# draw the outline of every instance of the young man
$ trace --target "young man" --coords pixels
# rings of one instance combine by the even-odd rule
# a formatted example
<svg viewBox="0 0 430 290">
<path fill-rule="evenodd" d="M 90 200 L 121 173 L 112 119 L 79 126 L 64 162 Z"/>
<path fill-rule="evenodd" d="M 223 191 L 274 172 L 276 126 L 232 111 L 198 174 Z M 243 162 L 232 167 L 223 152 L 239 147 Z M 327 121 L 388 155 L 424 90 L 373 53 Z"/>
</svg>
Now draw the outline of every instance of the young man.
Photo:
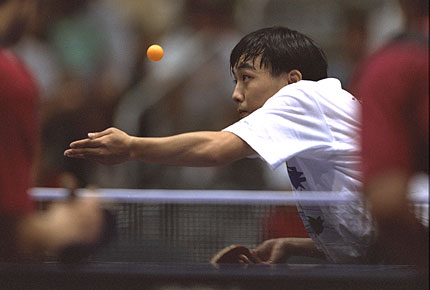
<svg viewBox="0 0 430 290">
<path fill-rule="evenodd" d="M 32 185 L 32 178 L 39 142 L 37 110 L 38 92 L 36 85 L 26 69 L 13 53 L 5 47 L 14 43 L 21 37 L 31 16 L 35 11 L 37 1 L 31 0 L 0 0 L 0 143 L 0 259 L 19 259 L 38 256 L 48 251 L 52 253 L 57 253 L 67 246 L 76 243 L 87 243 L 96 241 L 101 231 L 103 218 L 102 212 L 96 199 L 82 199 L 66 204 L 56 204 L 43 213 L 35 211 L 33 202 L 28 194 L 28 190 Z"/>
<path fill-rule="evenodd" d="M 300 33 L 283 27 L 273 27 L 259 30 L 247 35 L 236 45 L 231 54 L 230 64 L 236 83 L 232 97 L 236 104 L 241 120 L 222 131 L 212 132 L 194 132 L 159 138 L 143 138 L 133 137 L 113 127 L 102 132 L 88 134 L 89 138 L 71 143 L 70 148 L 64 154 L 70 157 L 91 159 L 107 164 L 113 164 L 130 160 L 181 166 L 218 166 L 244 158 L 257 156 L 263 159 L 274 169 L 287 161 L 291 182 L 297 191 L 336 191 L 343 195 L 353 195 L 360 187 L 358 167 L 359 159 L 357 140 L 358 126 L 358 104 L 354 97 L 342 89 L 339 80 L 327 78 L 327 63 L 323 53 L 312 40 Z M 299 244 L 299 254 L 320 256 L 324 255 L 333 262 L 356 262 L 363 256 L 371 234 L 370 224 L 360 203 L 350 203 L 337 206 L 321 207 L 317 204 L 311 207 L 302 206 L 302 218 L 313 239 L 279 240 L 286 247 Z M 257 248 L 256 254 L 260 260 L 267 262 L 270 258 L 260 255 Z"/>
</svg>

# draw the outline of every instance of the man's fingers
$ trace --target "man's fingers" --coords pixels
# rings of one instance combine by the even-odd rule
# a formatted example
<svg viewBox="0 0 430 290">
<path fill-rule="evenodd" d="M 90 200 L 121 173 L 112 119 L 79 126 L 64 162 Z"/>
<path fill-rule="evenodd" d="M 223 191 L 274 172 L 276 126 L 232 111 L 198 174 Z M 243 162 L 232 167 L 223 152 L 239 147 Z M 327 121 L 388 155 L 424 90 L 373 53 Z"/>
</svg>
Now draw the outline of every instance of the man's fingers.
<svg viewBox="0 0 430 290">
<path fill-rule="evenodd" d="M 72 149 L 69 149 L 64 152 L 64 155 L 68 157 L 77 158 L 84 158 L 84 159 L 88 158 L 97 157 L 101 155 L 101 153 L 99 149 L 97 148 L 76 148 Z"/>
<path fill-rule="evenodd" d="M 282 262 L 282 261 L 284 254 L 282 244 L 280 244 L 278 240 L 268 240 L 264 242 L 254 250 L 252 252 L 254 258 L 260 262 L 258 263 L 269 264 L 278 263 Z"/>
<path fill-rule="evenodd" d="M 99 139 L 90 139 L 86 138 L 88 139 L 84 139 L 72 142 L 69 147 L 73 149 L 78 148 L 96 148 L 102 146 L 101 140 Z"/>
<path fill-rule="evenodd" d="M 100 140 L 98 139 L 111 133 L 112 133 L 112 127 L 101 132 L 89 133 L 88 134 L 88 138 L 79 140 L 72 142 L 69 146 L 72 148 L 93 148 L 100 147 L 102 144 Z"/>
<path fill-rule="evenodd" d="M 256 251 L 251 251 L 251 253 L 248 258 L 250 258 L 248 259 L 254 263 L 258 264 L 263 262 L 261 258 L 260 260 L 260 257 L 254 252 Z"/>
<path fill-rule="evenodd" d="M 257 258 L 261 261 L 265 261 L 268 260 L 271 254 L 272 248 L 272 244 L 271 240 L 269 240 L 262 243 L 262 244 L 252 251 L 253 256 Z"/>
<path fill-rule="evenodd" d="M 76 158 L 85 159 L 85 155 L 84 154 L 80 154 L 74 153 L 69 150 L 67 150 L 64 152 L 64 156 L 72 158 Z"/>
<path fill-rule="evenodd" d="M 76 158 L 83 159 L 87 158 L 85 154 L 79 153 L 74 152 L 70 150 L 66 150 L 64 153 L 64 156 L 71 158 Z"/>
<path fill-rule="evenodd" d="M 242 254 L 238 256 L 238 260 L 240 264 L 254 264 L 254 262 L 247 256 Z"/>
<path fill-rule="evenodd" d="M 99 162 L 103 164 L 112 164 L 116 163 L 109 160 L 107 151 L 99 148 L 78 148 L 76 149 L 69 149 L 64 152 L 64 156 L 71 158 L 87 159 Z"/>
<path fill-rule="evenodd" d="M 88 137 L 91 139 L 94 139 L 102 137 L 111 133 L 112 133 L 112 128 L 109 128 L 101 132 L 98 132 L 88 133 Z"/>
</svg>

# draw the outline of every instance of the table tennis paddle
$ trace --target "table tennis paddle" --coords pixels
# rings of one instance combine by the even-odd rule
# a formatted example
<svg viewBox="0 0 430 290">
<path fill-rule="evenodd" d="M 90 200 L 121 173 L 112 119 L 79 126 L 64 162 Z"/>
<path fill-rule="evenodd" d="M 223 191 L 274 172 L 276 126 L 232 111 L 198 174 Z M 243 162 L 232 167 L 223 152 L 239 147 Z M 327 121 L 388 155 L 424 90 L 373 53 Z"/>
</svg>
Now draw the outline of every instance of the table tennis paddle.
<svg viewBox="0 0 430 290">
<path fill-rule="evenodd" d="M 242 255 L 246 257 L 251 261 L 256 261 L 252 253 L 247 247 L 240 245 L 231 245 L 221 250 L 215 255 L 214 255 L 210 261 L 210 263 L 214 265 L 225 264 L 241 264 L 244 262 L 241 258 Z"/>
</svg>

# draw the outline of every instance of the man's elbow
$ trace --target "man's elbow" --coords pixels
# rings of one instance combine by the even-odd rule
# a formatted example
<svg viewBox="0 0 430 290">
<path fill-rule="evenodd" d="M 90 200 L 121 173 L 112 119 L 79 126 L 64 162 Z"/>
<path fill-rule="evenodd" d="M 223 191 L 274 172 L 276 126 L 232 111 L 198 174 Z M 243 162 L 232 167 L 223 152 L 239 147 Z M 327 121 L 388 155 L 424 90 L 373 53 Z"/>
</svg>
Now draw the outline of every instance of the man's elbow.
<svg viewBox="0 0 430 290">
<path fill-rule="evenodd" d="M 225 165 L 247 157 L 255 153 L 249 145 L 237 136 L 231 133 L 227 132 L 218 132 L 211 135 L 211 138 L 200 149 L 200 155 L 202 159 L 205 164 L 202 166 L 221 166 Z"/>
<path fill-rule="evenodd" d="M 211 147 L 206 149 L 206 153 L 202 153 L 205 157 L 205 163 L 212 167 L 223 166 L 244 158 L 248 156 L 247 151 L 239 146 L 231 146 L 221 143 L 216 142 Z"/>
<path fill-rule="evenodd" d="M 224 166 L 236 160 L 230 156 L 225 152 L 219 148 L 212 148 L 208 152 L 201 154 L 205 157 L 201 158 L 204 160 L 203 166 L 213 167 Z"/>
</svg>

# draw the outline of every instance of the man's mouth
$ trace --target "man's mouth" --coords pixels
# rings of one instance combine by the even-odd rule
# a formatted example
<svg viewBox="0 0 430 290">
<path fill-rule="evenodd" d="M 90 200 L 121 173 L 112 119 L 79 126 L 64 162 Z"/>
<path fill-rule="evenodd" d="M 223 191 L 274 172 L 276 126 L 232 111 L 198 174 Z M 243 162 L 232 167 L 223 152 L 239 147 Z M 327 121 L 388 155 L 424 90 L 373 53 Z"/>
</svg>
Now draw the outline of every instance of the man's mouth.
<svg viewBox="0 0 430 290">
<path fill-rule="evenodd" d="M 246 116 L 247 116 L 247 111 L 238 109 L 237 111 L 238 111 L 240 117 L 242 118 Z"/>
</svg>

